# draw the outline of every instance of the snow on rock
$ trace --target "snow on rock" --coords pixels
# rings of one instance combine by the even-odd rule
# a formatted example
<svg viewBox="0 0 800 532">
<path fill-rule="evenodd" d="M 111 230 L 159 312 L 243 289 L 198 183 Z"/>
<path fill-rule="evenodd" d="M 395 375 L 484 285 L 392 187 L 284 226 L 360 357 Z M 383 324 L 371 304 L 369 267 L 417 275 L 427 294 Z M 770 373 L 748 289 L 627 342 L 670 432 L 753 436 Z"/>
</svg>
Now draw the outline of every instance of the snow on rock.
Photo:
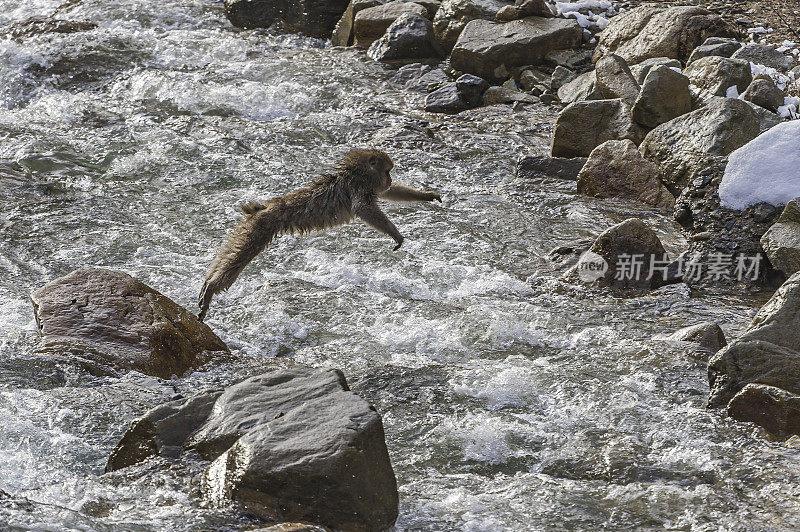
<svg viewBox="0 0 800 532">
<path fill-rule="evenodd" d="M 730 156 L 719 190 L 719 197 L 723 206 L 735 210 L 742 210 L 759 203 L 764 202 L 777 206 L 784 205 L 800 195 L 800 119 L 777 125 L 735 151 Z"/>
</svg>

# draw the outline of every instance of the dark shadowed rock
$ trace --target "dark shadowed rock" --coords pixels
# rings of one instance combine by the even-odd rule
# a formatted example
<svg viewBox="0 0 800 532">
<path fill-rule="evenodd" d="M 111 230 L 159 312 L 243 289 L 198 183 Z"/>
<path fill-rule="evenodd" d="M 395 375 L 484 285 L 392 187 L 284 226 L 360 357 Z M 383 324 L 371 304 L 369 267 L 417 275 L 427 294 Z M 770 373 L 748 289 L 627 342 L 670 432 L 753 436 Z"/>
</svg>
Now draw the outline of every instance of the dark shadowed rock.
<svg viewBox="0 0 800 532">
<path fill-rule="evenodd" d="M 51 282 L 31 294 L 36 319 L 46 351 L 76 359 L 92 371 L 102 374 L 114 374 L 120 371 L 135 370 L 146 374 L 164 378 L 180 375 L 216 356 L 229 353 L 227 347 L 206 325 L 198 321 L 194 315 L 165 296 L 126 274 L 99 268 L 88 268 L 75 271 Z"/>
<path fill-rule="evenodd" d="M 614 54 L 610 54 L 598 60 L 595 71 L 597 82 L 597 88 L 603 96 L 604 99 L 614 99 L 619 98 L 629 105 L 633 105 L 639 94 L 640 87 L 634 78 L 627 64 L 623 58 Z"/>
<path fill-rule="evenodd" d="M 361 10 L 355 15 L 354 24 L 354 45 L 360 48 L 367 48 L 375 41 L 381 38 L 387 30 L 397 19 L 406 14 L 415 14 L 423 18 L 427 18 L 427 10 L 422 6 L 413 2 L 394 1 Z"/>
<path fill-rule="evenodd" d="M 70 21 L 52 18 L 36 17 L 32 17 L 25 20 L 13 23 L 5 27 L 0 30 L 0 36 L 7 36 L 13 39 L 21 39 L 32 36 L 50 33 L 73 33 L 92 30 L 98 26 L 95 23 L 86 21 Z"/>
<path fill-rule="evenodd" d="M 737 37 L 737 31 L 718 16 L 701 7 L 687 6 L 665 8 L 661 7 L 641 6 L 622 13 L 612 18 L 607 27 L 600 35 L 594 56 L 595 63 L 603 56 L 614 53 L 624 58 L 630 65 L 655 57 L 667 57 L 686 62 L 692 51 L 709 37 Z"/>
<path fill-rule="evenodd" d="M 664 66 L 678 68 L 680 69 L 682 66 L 681 62 L 677 60 L 664 57 L 655 57 L 630 66 L 631 72 L 639 85 L 643 84 L 647 76 L 651 70 L 659 66 Z"/>
<path fill-rule="evenodd" d="M 425 100 L 425 110 L 429 112 L 439 113 L 454 114 L 471 108 L 461 95 L 455 82 L 451 82 L 428 94 Z"/>
<path fill-rule="evenodd" d="M 534 17 L 503 23 L 480 20 L 473 20 L 467 24 L 453 49 L 450 60 L 454 69 L 479 76 L 489 81 L 501 81 L 508 78 L 510 72 L 519 67 L 542 63 L 546 54 L 553 50 L 576 47 L 580 44 L 581 29 L 576 21 L 557 18 L 549 19 Z"/>
<path fill-rule="evenodd" d="M 481 103 L 483 94 L 489 88 L 489 84 L 486 81 L 479 77 L 468 74 L 464 74 L 456 80 L 456 86 L 460 95 L 467 104 L 471 107 L 476 107 Z"/>
<path fill-rule="evenodd" d="M 277 22 L 281 22 L 287 29 L 316 37 L 328 37 L 347 8 L 349 0 L 225 0 L 224 4 L 226 16 L 234 26 L 247 29 L 263 27 L 268 27 Z"/>
<path fill-rule="evenodd" d="M 709 405 L 713 407 L 724 407 L 745 385 L 753 383 L 777 387 L 794 394 L 800 394 L 800 328 L 797 323 L 800 312 L 800 273 L 796 273 L 784 283 L 758 313 L 744 334 L 715 355 L 708 363 L 710 389 Z"/>
<path fill-rule="evenodd" d="M 776 387 L 759 384 L 748 384 L 730 400 L 727 407 L 727 414 L 738 421 L 745 422 L 750 422 L 760 426 L 773 435 L 779 438 L 786 438 L 792 435 L 800 434 L 800 396 L 791 393 Z"/>
<path fill-rule="evenodd" d="M 482 100 L 485 106 L 518 102 L 521 103 L 539 103 L 540 99 L 534 95 L 515 90 L 502 87 L 493 86 L 488 88 L 483 94 Z"/>
<path fill-rule="evenodd" d="M 436 40 L 431 22 L 418 14 L 408 13 L 396 19 L 381 38 L 372 43 L 367 53 L 369 57 L 377 61 L 411 61 L 428 58 L 441 58 L 443 53 Z"/>
<path fill-rule="evenodd" d="M 632 114 L 634 121 L 648 128 L 654 128 L 666 122 L 691 111 L 692 100 L 690 91 L 688 78 L 666 66 L 662 65 L 651 69 L 648 74 L 633 107 Z"/>
<path fill-rule="evenodd" d="M 628 139 L 638 144 L 644 136 L 644 131 L 641 127 L 634 123 L 631 117 L 631 108 L 620 99 L 610 100 L 586 101 L 573 103 L 562 110 L 557 119 L 551 146 L 551 155 L 558 157 L 588 157 L 592 150 L 607 140 L 617 140 Z"/>
<path fill-rule="evenodd" d="M 789 56 L 783 54 L 772 47 L 760 44 L 748 44 L 735 51 L 731 57 L 737 59 L 766 66 L 784 72 L 786 72 L 793 68 L 796 61 Z"/>
<path fill-rule="evenodd" d="M 579 73 L 584 73 L 593 70 L 592 54 L 592 50 L 588 49 L 576 49 L 571 48 L 567 49 L 554 50 L 545 54 L 545 60 L 546 64 L 552 67 L 561 66 Z"/>
<path fill-rule="evenodd" d="M 780 106 L 784 105 L 785 94 L 775 84 L 771 79 L 767 78 L 759 77 L 752 82 L 743 95 L 743 99 L 770 111 L 774 113 Z"/>
<path fill-rule="evenodd" d="M 465 26 L 472 20 L 493 20 L 500 9 L 510 5 L 511 1 L 501 0 L 444 0 L 433 21 L 435 32 L 443 48 L 448 52 L 452 50 Z"/>
<path fill-rule="evenodd" d="M 577 191 L 581 194 L 601 198 L 617 198 L 635 200 L 649 205 L 671 210 L 674 205 L 674 198 L 661 182 L 658 168 L 643 158 L 631 140 L 612 140 L 603 143 L 593 150 L 578 176 Z"/>
<path fill-rule="evenodd" d="M 515 175 L 517 179 L 554 179 L 576 180 L 579 173 L 587 160 L 586 158 L 562 158 L 546 156 L 529 156 L 521 159 L 517 165 Z"/>
<path fill-rule="evenodd" d="M 744 92 L 753 80 L 750 64 L 744 61 L 716 56 L 710 56 L 699 59 L 684 69 L 683 74 L 689 78 L 692 83 L 701 89 L 707 94 L 717 96 L 726 96 L 728 89 L 735 86 L 739 94 Z"/>
<path fill-rule="evenodd" d="M 128 458 L 117 465 L 129 465 L 131 461 L 155 454 L 173 456 L 192 449 L 211 462 L 202 479 L 201 486 L 205 501 L 212 504 L 224 504 L 233 499 L 249 513 L 262 518 L 313 523 L 339 530 L 384 530 L 392 526 L 398 514 L 397 485 L 386 448 L 380 415 L 364 400 L 350 391 L 343 375 L 338 370 L 288 369 L 256 376 L 220 391 L 204 392 L 191 399 L 174 401 L 150 411 L 128 431 L 111 456 Z M 117 468 L 109 461 L 109 471 Z"/>
<path fill-rule="evenodd" d="M 349 46 L 353 44 L 353 29 L 355 16 L 362 10 L 382 4 L 383 0 L 351 0 L 347 8 L 334 29 L 331 38 L 332 46 Z"/>
<path fill-rule="evenodd" d="M 716 56 L 729 58 L 738 50 L 743 46 L 735 39 L 712 37 L 706 40 L 703 44 L 694 49 L 687 62 L 687 65 L 703 57 Z"/>
<path fill-rule="evenodd" d="M 557 93 L 559 98 L 562 103 L 567 104 L 584 101 L 595 100 L 599 100 L 604 99 L 597 86 L 597 80 L 595 70 L 582 74 L 558 88 Z"/>
<path fill-rule="evenodd" d="M 760 131 L 760 123 L 759 118 L 746 102 L 737 99 L 725 98 L 711 98 L 705 107 L 676 118 L 657 127 L 646 136 L 640 147 L 643 156 L 661 168 L 664 182 L 673 193 L 678 193 L 702 170 L 709 167 L 709 160 L 721 156 L 726 156 L 756 137 Z"/>
</svg>

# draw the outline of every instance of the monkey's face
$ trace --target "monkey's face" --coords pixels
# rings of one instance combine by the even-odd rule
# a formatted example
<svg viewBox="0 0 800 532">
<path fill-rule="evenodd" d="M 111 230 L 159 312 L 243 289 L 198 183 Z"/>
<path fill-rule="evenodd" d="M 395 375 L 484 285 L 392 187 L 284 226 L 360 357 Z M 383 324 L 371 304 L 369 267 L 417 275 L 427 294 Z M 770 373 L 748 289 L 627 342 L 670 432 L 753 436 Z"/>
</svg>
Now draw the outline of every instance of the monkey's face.
<svg viewBox="0 0 800 532">
<path fill-rule="evenodd" d="M 381 193 L 389 189 L 391 185 L 392 181 L 390 173 L 394 165 L 390 158 L 385 154 L 381 154 L 379 155 L 373 155 L 369 161 L 370 168 L 374 177 L 375 187 L 376 192 Z"/>
</svg>

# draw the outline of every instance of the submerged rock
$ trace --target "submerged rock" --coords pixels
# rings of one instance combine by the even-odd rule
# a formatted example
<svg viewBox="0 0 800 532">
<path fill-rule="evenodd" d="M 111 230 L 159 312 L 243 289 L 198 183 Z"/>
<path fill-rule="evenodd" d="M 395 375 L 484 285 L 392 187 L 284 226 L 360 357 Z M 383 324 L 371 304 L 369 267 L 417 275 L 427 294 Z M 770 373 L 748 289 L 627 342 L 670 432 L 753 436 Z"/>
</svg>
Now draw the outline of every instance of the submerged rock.
<svg viewBox="0 0 800 532">
<path fill-rule="evenodd" d="M 545 156 L 529 156 L 521 159 L 516 166 L 515 179 L 554 179 L 576 180 L 580 172 L 587 160 L 586 158 L 564 158 Z"/>
<path fill-rule="evenodd" d="M 345 0 L 224 0 L 225 15 L 234 26 L 246 29 L 268 27 L 277 22 L 281 22 L 287 29 L 316 37 L 328 37 L 347 8 L 349 1 Z"/>
<path fill-rule="evenodd" d="M 443 53 L 436 40 L 431 22 L 418 14 L 408 13 L 397 18 L 382 37 L 372 43 L 367 53 L 369 57 L 377 61 L 413 61 L 428 58 L 441 58 Z"/>
<path fill-rule="evenodd" d="M 338 370 L 288 369 L 256 376 L 225 389 L 204 392 L 193 398 L 174 401 L 151 410 L 127 432 L 114 451 L 108 467 L 109 472 L 152 455 L 176 456 L 190 449 L 211 462 L 202 478 L 203 497 L 212 504 L 222 504 L 230 500 L 238 502 L 250 513 L 262 518 L 310 522 L 341 530 L 383 530 L 392 526 L 398 514 L 397 486 L 385 443 L 381 417 L 365 400 L 350 391 L 343 375 Z M 125 456 L 127 460 L 112 462 L 113 458 Z"/>
<path fill-rule="evenodd" d="M 692 344 L 688 354 L 695 359 L 707 360 L 711 356 L 727 345 L 727 343 L 724 333 L 719 325 L 714 322 L 704 322 L 698 324 L 682 328 L 663 338 L 669 341 Z"/>
<path fill-rule="evenodd" d="M 52 18 L 36 17 L 32 17 L 21 21 L 15 22 L 5 27 L 0 30 L 0 36 L 7 36 L 13 39 L 21 39 L 32 36 L 50 33 L 73 33 L 92 30 L 96 28 L 97 24 L 87 21 L 71 21 Z"/>
<path fill-rule="evenodd" d="M 641 142 L 645 131 L 632 121 L 631 108 L 620 99 L 608 100 L 587 101 L 572 103 L 562 110 L 557 119 L 551 145 L 551 155 L 558 157 L 588 157 L 594 148 L 606 141 L 628 139 L 637 144 Z"/>
<path fill-rule="evenodd" d="M 452 51 L 450 61 L 454 69 L 479 76 L 489 81 L 501 81 L 508 78 L 510 72 L 519 67 L 543 63 L 546 54 L 553 50 L 576 47 L 580 44 L 581 29 L 575 20 L 530 17 L 525 19 L 502 23 L 480 20 L 473 20 L 467 24 Z"/>
<path fill-rule="evenodd" d="M 710 56 L 699 59 L 684 69 L 683 74 L 689 78 L 692 83 L 707 94 L 715 96 L 726 96 L 730 87 L 736 87 L 737 95 L 745 91 L 752 81 L 752 76 L 750 64 L 744 61 L 716 56 Z"/>
<path fill-rule="evenodd" d="M 182 375 L 190 369 L 201 365 L 213 357 L 229 353 L 224 343 L 204 324 L 198 321 L 195 316 L 162 294 L 124 273 L 98 268 L 89 268 L 74 271 L 41 287 L 31 295 L 36 319 L 46 350 L 58 355 L 65 353 L 82 363 L 91 371 L 101 374 L 115 374 L 121 371 L 132 370 L 163 378 Z"/>
<path fill-rule="evenodd" d="M 367 48 L 374 42 L 381 38 L 392 24 L 403 15 L 414 14 L 427 19 L 427 10 L 422 6 L 413 2 L 393 1 L 388 3 L 361 10 L 354 17 L 354 45 L 360 48 Z"/>
<path fill-rule="evenodd" d="M 661 65 L 650 70 L 632 109 L 632 116 L 635 121 L 645 127 L 654 128 L 666 122 L 691 111 L 691 97 L 688 78 L 666 66 Z"/>
<path fill-rule="evenodd" d="M 686 62 L 692 51 L 709 37 L 737 37 L 737 31 L 725 22 L 720 17 L 701 7 L 687 6 L 666 8 L 662 7 L 641 6 L 622 13 L 611 19 L 607 27 L 600 35 L 594 56 L 595 62 L 606 55 L 614 53 L 624 58 L 630 65 L 654 57 L 667 57 Z"/>
<path fill-rule="evenodd" d="M 500 9 L 510 5 L 510 1 L 504 0 L 444 0 L 433 21 L 434 29 L 441 45 L 448 52 L 452 50 L 466 25 L 473 20 L 493 20 Z"/>
</svg>

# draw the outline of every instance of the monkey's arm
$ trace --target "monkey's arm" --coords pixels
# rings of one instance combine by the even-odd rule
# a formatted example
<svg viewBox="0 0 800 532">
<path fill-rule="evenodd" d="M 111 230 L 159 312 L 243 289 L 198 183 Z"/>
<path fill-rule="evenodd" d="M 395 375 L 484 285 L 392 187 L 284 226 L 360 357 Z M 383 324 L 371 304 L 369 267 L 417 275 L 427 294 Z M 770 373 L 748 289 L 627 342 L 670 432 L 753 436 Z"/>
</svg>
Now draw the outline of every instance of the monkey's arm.
<svg viewBox="0 0 800 532">
<path fill-rule="evenodd" d="M 397 228 L 381 210 L 374 200 L 355 205 L 354 212 L 355 215 L 380 232 L 386 234 L 394 239 L 397 245 L 392 250 L 399 250 L 405 238 L 400 234 Z"/>
<path fill-rule="evenodd" d="M 436 200 L 442 202 L 441 197 L 436 191 L 421 191 L 404 185 L 394 184 L 379 196 L 383 199 L 394 201 L 431 201 Z"/>
</svg>

